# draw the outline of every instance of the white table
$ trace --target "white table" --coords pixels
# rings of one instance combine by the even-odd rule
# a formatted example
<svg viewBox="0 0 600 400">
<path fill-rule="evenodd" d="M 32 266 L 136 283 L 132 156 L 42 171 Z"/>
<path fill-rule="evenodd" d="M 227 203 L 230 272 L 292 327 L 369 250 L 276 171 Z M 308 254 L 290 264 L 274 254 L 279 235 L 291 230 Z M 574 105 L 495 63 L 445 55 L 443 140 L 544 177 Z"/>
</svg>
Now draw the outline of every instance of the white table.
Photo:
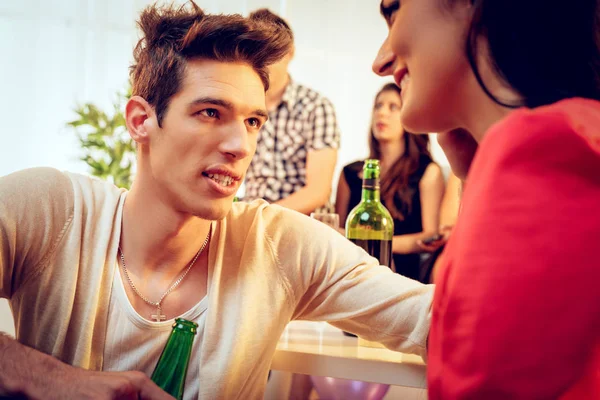
<svg viewBox="0 0 600 400">
<path fill-rule="evenodd" d="M 272 369 L 286 372 L 357 380 L 416 388 L 426 388 L 426 367 L 420 356 L 395 352 L 387 349 L 359 346 L 357 338 L 344 336 L 342 331 L 328 324 L 317 322 L 294 321 L 290 323 L 280 340 L 272 362 Z"/>
</svg>

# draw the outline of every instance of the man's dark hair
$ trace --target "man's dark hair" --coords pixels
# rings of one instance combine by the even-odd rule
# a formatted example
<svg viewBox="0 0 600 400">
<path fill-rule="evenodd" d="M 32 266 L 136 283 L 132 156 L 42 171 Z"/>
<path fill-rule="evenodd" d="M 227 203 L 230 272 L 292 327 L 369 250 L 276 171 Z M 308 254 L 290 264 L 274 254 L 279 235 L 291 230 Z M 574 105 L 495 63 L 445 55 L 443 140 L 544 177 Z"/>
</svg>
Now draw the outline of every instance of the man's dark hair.
<svg viewBox="0 0 600 400">
<path fill-rule="evenodd" d="M 252 12 L 249 16 L 250 20 L 269 26 L 278 33 L 278 37 L 281 37 L 281 40 L 285 42 L 288 52 L 293 49 L 294 41 L 294 37 L 293 32 L 288 23 L 278 15 L 266 8 L 262 8 Z"/>
<path fill-rule="evenodd" d="M 260 77 L 267 91 L 269 84 L 267 66 L 277 61 L 287 54 L 287 37 L 269 24 L 245 18 L 240 15 L 214 15 L 206 14 L 191 0 L 185 5 L 179 7 L 151 5 L 142 11 L 138 24 L 143 34 L 134 50 L 134 62 L 130 69 L 130 77 L 132 85 L 132 94 L 143 97 L 156 110 L 159 127 L 165 115 L 171 98 L 180 90 L 187 61 L 194 59 L 207 59 L 221 62 L 244 63 L 252 67 Z"/>
</svg>

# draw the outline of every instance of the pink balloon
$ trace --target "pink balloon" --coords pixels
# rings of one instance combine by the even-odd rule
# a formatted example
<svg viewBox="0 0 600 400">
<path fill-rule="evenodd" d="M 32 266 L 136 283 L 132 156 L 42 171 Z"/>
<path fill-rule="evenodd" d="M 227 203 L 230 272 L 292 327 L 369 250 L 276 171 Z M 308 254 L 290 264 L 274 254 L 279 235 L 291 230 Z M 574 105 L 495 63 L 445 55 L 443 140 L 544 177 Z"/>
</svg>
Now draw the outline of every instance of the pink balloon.
<svg viewBox="0 0 600 400">
<path fill-rule="evenodd" d="M 389 385 L 342 379 L 328 377 L 310 376 L 320 400 L 382 400 L 389 389 Z"/>
</svg>

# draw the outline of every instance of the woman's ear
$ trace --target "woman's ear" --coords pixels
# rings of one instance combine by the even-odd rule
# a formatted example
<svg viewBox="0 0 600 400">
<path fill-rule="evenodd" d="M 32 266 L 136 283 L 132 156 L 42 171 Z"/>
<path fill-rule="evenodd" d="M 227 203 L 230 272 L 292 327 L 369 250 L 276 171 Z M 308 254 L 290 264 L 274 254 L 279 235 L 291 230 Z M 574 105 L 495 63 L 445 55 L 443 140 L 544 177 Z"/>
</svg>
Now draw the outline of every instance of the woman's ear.
<svg viewBox="0 0 600 400">
<path fill-rule="evenodd" d="M 147 144 L 150 138 L 150 134 L 149 130 L 155 125 L 155 114 L 152 106 L 143 98 L 139 96 L 132 96 L 126 105 L 125 116 L 127 129 L 132 139 L 138 144 Z"/>
</svg>

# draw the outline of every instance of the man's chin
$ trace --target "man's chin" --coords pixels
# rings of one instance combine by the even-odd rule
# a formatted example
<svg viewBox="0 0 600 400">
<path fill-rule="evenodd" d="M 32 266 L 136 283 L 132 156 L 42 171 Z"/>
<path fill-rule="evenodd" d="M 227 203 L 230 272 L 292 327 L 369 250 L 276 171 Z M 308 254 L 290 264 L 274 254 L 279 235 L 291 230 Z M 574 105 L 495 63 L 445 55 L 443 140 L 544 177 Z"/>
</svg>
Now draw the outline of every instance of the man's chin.
<svg viewBox="0 0 600 400">
<path fill-rule="evenodd" d="M 194 215 L 199 218 L 210 221 L 216 221 L 221 220 L 226 217 L 230 210 L 231 206 L 228 207 L 224 207 L 204 208 L 200 210 L 193 212 L 193 216 Z"/>
</svg>

